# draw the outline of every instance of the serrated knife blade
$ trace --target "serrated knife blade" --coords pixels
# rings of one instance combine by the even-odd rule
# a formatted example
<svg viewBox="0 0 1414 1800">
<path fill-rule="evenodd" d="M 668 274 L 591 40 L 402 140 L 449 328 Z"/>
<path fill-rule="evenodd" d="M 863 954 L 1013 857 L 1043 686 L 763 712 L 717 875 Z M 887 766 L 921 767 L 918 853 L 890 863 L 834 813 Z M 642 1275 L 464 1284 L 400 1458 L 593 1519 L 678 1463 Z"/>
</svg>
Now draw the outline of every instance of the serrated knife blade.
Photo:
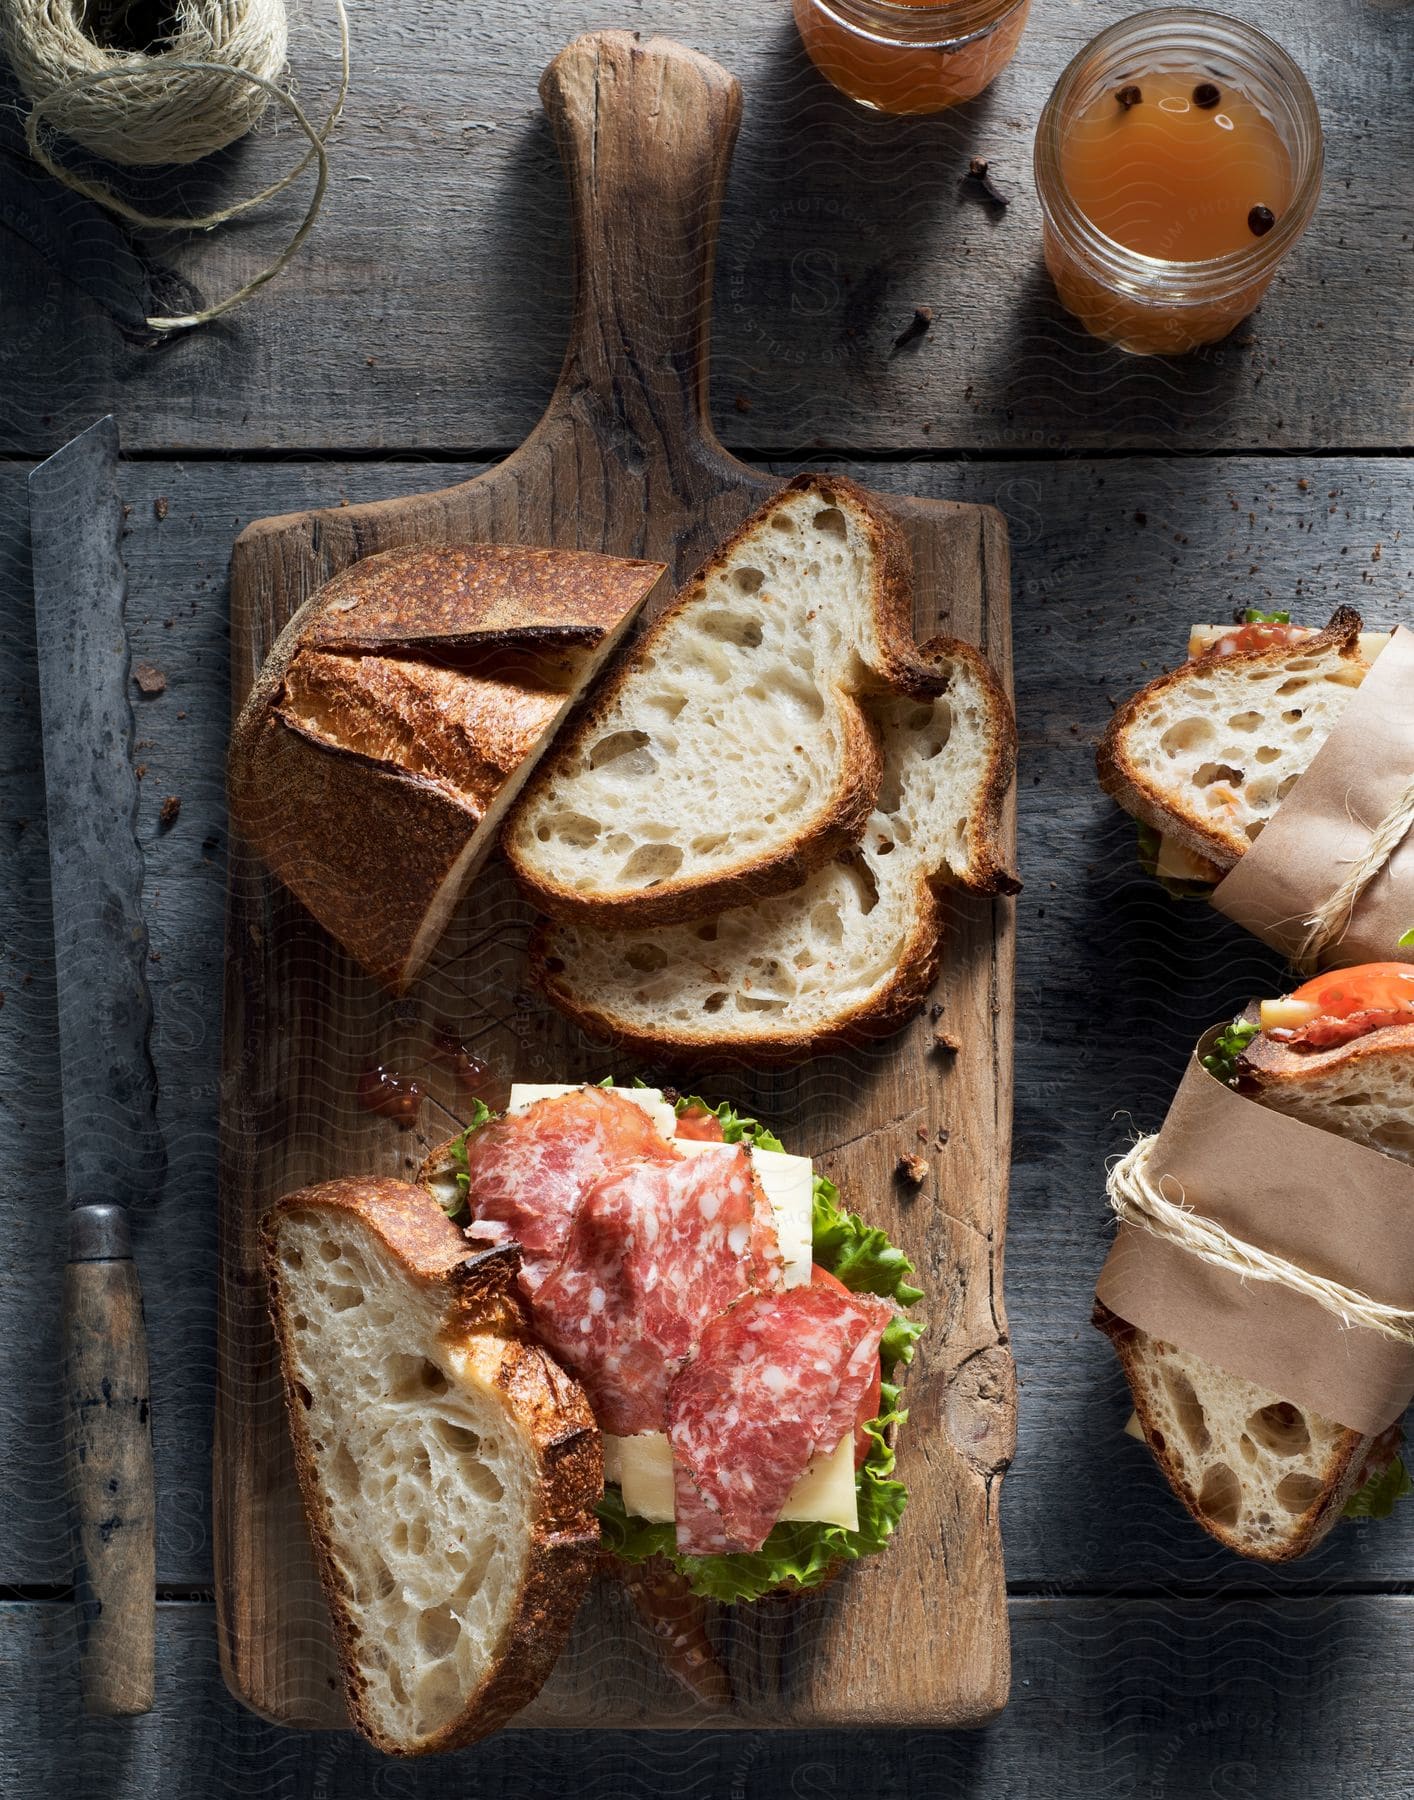
<svg viewBox="0 0 1414 1800">
<path fill-rule="evenodd" d="M 155 1619 L 154 1501 L 147 1362 L 140 1290 L 130 1248 L 128 1209 L 157 1195 L 166 1169 L 149 1038 L 153 1015 L 147 983 L 148 937 L 141 909 L 143 861 L 135 830 L 137 800 L 121 538 L 123 517 L 117 482 L 118 431 L 108 416 L 35 468 L 29 477 L 32 562 L 53 915 L 66 1183 L 71 1209 L 69 1260 L 65 1280 L 65 1337 L 70 1487 L 78 1533 L 82 1690 L 88 1710 L 112 1716 L 148 1711 L 152 1705 Z"/>
</svg>

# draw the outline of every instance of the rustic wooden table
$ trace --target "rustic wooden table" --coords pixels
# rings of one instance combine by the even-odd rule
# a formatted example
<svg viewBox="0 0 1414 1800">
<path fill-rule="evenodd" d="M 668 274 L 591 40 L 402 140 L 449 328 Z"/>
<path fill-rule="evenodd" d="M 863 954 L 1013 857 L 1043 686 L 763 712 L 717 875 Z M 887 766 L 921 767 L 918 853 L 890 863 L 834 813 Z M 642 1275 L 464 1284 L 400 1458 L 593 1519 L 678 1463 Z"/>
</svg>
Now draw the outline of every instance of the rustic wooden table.
<svg viewBox="0 0 1414 1800">
<path fill-rule="evenodd" d="M 898 123 L 851 110 L 803 62 L 783 0 L 753 14 L 628 0 L 611 21 L 681 37 L 741 77 L 747 105 L 718 258 L 713 392 L 718 425 L 731 447 L 782 470 L 826 462 L 889 489 L 997 504 L 1011 526 L 1022 763 L 1017 1099 L 1008 1298 L 1022 1383 L 1019 1453 L 1003 1494 L 1015 1658 L 1013 1702 L 996 1726 L 971 1734 L 509 1735 L 424 1767 L 383 1765 L 350 1736 L 282 1734 L 230 1701 L 217 1670 L 209 1594 L 214 1220 L 225 813 L 226 569 L 233 533 L 253 516 L 437 487 L 496 460 L 531 428 L 554 380 L 567 322 L 566 224 L 558 164 L 534 94 L 539 69 L 568 38 L 606 18 L 581 0 L 524 10 L 427 0 L 415 11 L 353 6 L 354 80 L 325 213 L 297 264 L 230 319 L 160 348 L 145 340 L 140 317 L 182 277 L 214 296 L 252 269 L 289 212 L 190 244 L 163 238 L 139 254 L 86 204 L 68 201 L 0 139 L 0 455 L 4 702 L 0 710 L 0 1204 L 4 1430 L 0 1437 L 0 1792 L 18 1795 L 856 1794 L 1394 1795 L 1414 1787 L 1408 1669 L 1414 1654 L 1414 1504 L 1390 1522 L 1344 1527 L 1296 1569 L 1274 1574 L 1228 1556 L 1187 1524 L 1142 1451 L 1119 1433 L 1127 1405 L 1113 1358 L 1086 1321 L 1105 1236 L 1100 1167 L 1129 1126 L 1158 1120 L 1196 1030 L 1277 976 L 1273 959 L 1202 907 L 1172 905 L 1135 871 L 1132 829 L 1097 792 L 1091 750 L 1115 700 L 1180 651 L 1188 623 L 1246 604 L 1293 606 L 1312 619 L 1347 601 L 1373 621 L 1414 620 L 1408 480 L 1414 334 L 1409 282 L 1414 174 L 1407 101 L 1414 12 L 1407 0 L 1227 0 L 1280 38 L 1312 76 L 1328 133 L 1325 196 L 1309 235 L 1257 315 L 1224 344 L 1179 363 L 1132 362 L 1089 341 L 1057 309 L 1041 265 L 1029 146 L 1041 102 L 1071 52 L 1127 0 L 1038 0 L 1019 58 L 986 96 L 948 117 Z M 24 478 L 33 462 L 109 408 L 120 417 L 134 653 L 164 670 L 165 691 L 136 702 L 168 1184 L 138 1224 L 152 1357 L 159 1505 L 158 1707 L 127 1728 L 78 1714 L 56 1358 L 63 1216 L 44 812 L 38 745 Z M 189 204 L 248 185 L 291 153 L 281 133 L 246 145 L 167 193 Z M 320 7 L 300 7 L 294 34 L 303 95 L 314 106 L 332 90 L 332 26 Z M 986 154 L 1013 204 L 999 215 L 958 189 L 971 154 Z M 916 304 L 934 309 L 928 336 L 893 350 Z"/>
</svg>

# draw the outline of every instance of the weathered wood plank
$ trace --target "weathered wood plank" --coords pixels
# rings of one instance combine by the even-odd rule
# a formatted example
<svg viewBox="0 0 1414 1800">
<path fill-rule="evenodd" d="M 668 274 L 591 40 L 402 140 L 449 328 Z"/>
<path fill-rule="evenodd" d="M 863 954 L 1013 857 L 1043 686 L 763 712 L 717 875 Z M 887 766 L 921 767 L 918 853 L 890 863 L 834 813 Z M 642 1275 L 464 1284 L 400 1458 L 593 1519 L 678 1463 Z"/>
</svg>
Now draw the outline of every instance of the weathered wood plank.
<svg viewBox="0 0 1414 1800">
<path fill-rule="evenodd" d="M 523 1800 L 572 1793 L 584 1800 L 810 1797 L 978 1795 L 1078 1800 L 1113 1794 L 1172 1800 L 1272 1800 L 1290 1794 L 1357 1800 L 1406 1794 L 1414 1783 L 1414 1719 L 1407 1674 L 1414 1653 L 1414 1598 L 1327 1596 L 1302 1600 L 1014 1600 L 1010 1606 L 1017 1678 L 1009 1709 L 986 1732 L 505 1733 L 472 1750 L 410 1764 L 383 1761 L 351 1734 L 281 1732 L 238 1706 L 221 1686 L 210 1606 L 171 1603 L 159 1609 L 157 1710 L 121 1733 L 79 1714 L 75 1699 L 73 1614 L 60 1604 L 0 1606 L 0 1660 L 10 1727 L 0 1740 L 0 1790 L 18 1796 L 70 1794 L 128 1800 L 171 1795 L 309 1800 L 378 1795 L 388 1800 Z"/>
<path fill-rule="evenodd" d="M 986 96 L 948 116 L 901 122 L 866 114 L 834 94 L 805 61 L 785 7 L 711 14 L 689 0 L 669 0 L 649 11 L 633 0 L 617 20 L 675 36 L 721 61 L 746 87 L 745 124 L 724 218 L 716 288 L 714 410 L 732 447 L 804 450 L 821 443 L 893 450 L 1398 446 L 1410 442 L 1412 319 L 1407 303 L 1414 177 L 1404 78 L 1414 46 L 1414 12 L 1359 0 L 1233 0 L 1233 10 L 1270 29 L 1311 75 L 1328 136 L 1325 198 L 1306 240 L 1253 322 L 1222 347 L 1173 364 L 1130 359 L 1099 347 L 1059 312 L 1040 261 L 1040 216 L 1029 167 L 1038 111 L 1065 62 L 1096 29 L 1132 9 L 1132 0 L 1036 6 L 1017 60 Z M 354 80 L 325 210 L 302 256 L 250 304 L 202 332 L 153 350 L 121 326 L 140 298 L 131 270 L 117 275 L 106 223 L 84 224 L 55 187 L 50 221 L 43 184 L 11 181 L 0 324 L 10 354 L 0 443 L 34 453 L 54 446 L 105 406 L 118 406 L 130 447 L 401 450 L 515 446 L 535 423 L 553 384 L 567 332 L 570 293 L 564 184 L 534 90 L 541 68 L 574 34 L 605 21 L 591 0 L 562 0 L 516 15 L 452 0 L 425 0 L 413 24 L 398 7 L 352 6 Z M 158 239 L 151 253 L 216 297 L 256 269 L 304 208 L 303 191 L 255 221 L 196 242 Z M 263 135 L 151 198 L 179 208 L 247 191 L 289 165 L 294 141 L 288 130 Z M 295 33 L 301 95 L 316 111 L 333 89 L 332 17 L 304 14 Z M 959 195 L 957 181 L 976 152 L 987 153 L 1014 202 L 1003 218 Z M 895 356 L 890 346 L 918 302 L 934 307 L 932 334 Z M 31 247 L 49 229 L 84 252 L 65 251 L 66 280 Z"/>
<path fill-rule="evenodd" d="M 1138 1446 L 1119 1435 L 1123 1388 L 1106 1345 L 1087 1326 L 1090 1286 L 1104 1251 L 1098 1166 L 1128 1126 L 1157 1123 L 1195 1032 L 1275 976 L 1269 956 L 1201 907 L 1173 907 L 1133 869 L 1130 828 L 1095 789 L 1089 743 L 1120 698 L 1176 651 L 1193 614 L 1308 597 L 1314 617 L 1347 600 L 1375 619 L 1410 618 L 1414 537 L 1407 528 L 1410 461 L 1233 459 L 855 469 L 875 484 L 1001 505 L 1011 530 L 1022 764 L 1017 1099 L 1008 1298 L 1022 1382 L 1018 1458 L 1007 1480 L 1002 1526 L 1012 1581 L 1078 1591 L 1102 1582 L 1250 1584 L 1254 1571 L 1190 1529 Z M 138 1222 L 156 1401 L 161 1580 L 186 1584 L 210 1581 L 210 1416 L 213 1373 L 215 1122 L 225 835 L 220 769 L 228 687 L 224 570 L 236 529 L 274 510 L 411 492 L 476 473 L 475 466 L 129 464 L 123 473 L 136 653 L 165 668 L 167 692 L 137 706 L 148 774 L 142 784 L 163 1116 L 174 1171 L 153 1215 Z M 15 1374 L 0 1398 L 0 1581 L 63 1582 L 68 1575 L 55 1372 L 62 1223 L 42 795 L 37 757 L 23 480 L 12 470 L 0 477 L 0 889 L 6 896 L 0 958 L 0 1230 L 8 1279 L 0 1287 L 0 1358 Z M 1414 1570 L 1414 1506 L 1390 1522 L 1343 1528 L 1272 1587 L 1407 1581 Z M 176 826 L 161 834 L 157 808 L 174 791 L 184 802 Z"/>
</svg>

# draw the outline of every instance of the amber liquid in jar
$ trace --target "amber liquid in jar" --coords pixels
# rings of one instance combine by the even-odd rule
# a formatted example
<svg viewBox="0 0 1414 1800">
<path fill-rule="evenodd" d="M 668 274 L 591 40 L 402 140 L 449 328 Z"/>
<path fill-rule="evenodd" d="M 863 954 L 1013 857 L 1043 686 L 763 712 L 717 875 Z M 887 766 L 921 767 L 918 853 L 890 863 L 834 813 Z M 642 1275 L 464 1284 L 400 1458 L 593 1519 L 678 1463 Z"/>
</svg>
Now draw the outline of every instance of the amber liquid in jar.
<svg viewBox="0 0 1414 1800">
<path fill-rule="evenodd" d="M 1319 192 L 1322 162 L 1321 123 L 1306 79 L 1280 46 L 1254 28 L 1216 13 L 1188 8 L 1155 8 L 1109 27 L 1073 59 L 1044 108 L 1036 137 L 1036 179 L 1043 212 L 1045 259 L 1062 303 L 1091 333 L 1135 354 L 1178 354 L 1217 340 L 1253 311 L 1312 216 Z"/>
<path fill-rule="evenodd" d="M 793 11 L 804 47 L 813 62 L 836 87 L 870 109 L 896 114 L 926 114 L 972 99 L 984 90 L 1014 55 L 1026 22 L 1031 0 L 793 0 Z"/>
<path fill-rule="evenodd" d="M 1062 174 L 1076 206 L 1097 228 L 1126 248 L 1152 258 L 1183 262 L 1202 261 L 1245 249 L 1272 229 L 1291 199 L 1292 161 L 1272 121 L 1240 91 L 1170 72 L 1128 85 L 1117 95 L 1100 95 L 1069 125 L 1061 151 Z"/>
</svg>

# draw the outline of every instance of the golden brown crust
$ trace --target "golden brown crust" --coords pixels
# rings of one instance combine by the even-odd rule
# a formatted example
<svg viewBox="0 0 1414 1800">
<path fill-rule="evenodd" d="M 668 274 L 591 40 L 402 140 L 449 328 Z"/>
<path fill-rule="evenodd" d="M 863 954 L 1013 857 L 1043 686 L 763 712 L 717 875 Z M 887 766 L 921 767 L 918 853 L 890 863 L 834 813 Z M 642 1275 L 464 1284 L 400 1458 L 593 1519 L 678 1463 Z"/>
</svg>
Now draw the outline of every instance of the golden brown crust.
<svg viewBox="0 0 1414 1800">
<path fill-rule="evenodd" d="M 508 546 L 444 545 L 383 552 L 354 564 L 317 591 L 291 619 L 267 658 L 233 727 L 227 770 L 232 822 L 270 869 L 375 979 L 398 992 L 416 976 L 457 898 L 494 847 L 494 828 L 474 837 L 489 808 L 503 804 L 569 696 L 615 643 L 664 572 L 664 566 L 575 552 L 530 551 Z"/>
<path fill-rule="evenodd" d="M 411 545 L 367 556 L 339 573 L 320 590 L 318 614 L 312 621 L 305 641 L 317 649 L 362 651 L 394 648 L 595 644 L 654 587 L 665 571 L 663 564 L 562 550 L 487 544 Z"/>
<path fill-rule="evenodd" d="M 463 1747 L 499 1729 L 534 1698 L 556 1663 L 598 1559 L 600 1541 L 596 1510 L 603 1488 L 602 1441 L 583 1390 L 530 1337 L 515 1285 L 519 1253 L 511 1246 L 469 1255 L 465 1239 L 423 1187 L 389 1178 L 323 1182 L 284 1197 L 262 1221 L 261 1232 L 273 1324 L 280 1349 L 296 1469 L 310 1539 L 327 1598 L 350 1713 L 358 1729 L 384 1754 L 421 1755 Z M 410 1281 L 445 1293 L 446 1317 L 443 1340 L 469 1380 L 500 1393 L 537 1460 L 539 1477 L 530 1547 L 517 1604 L 492 1666 L 457 1718 L 441 1731 L 412 1745 L 384 1737 L 368 1708 L 357 1653 L 358 1630 L 334 1553 L 332 1523 L 314 1460 L 292 1350 L 292 1331 L 281 1284 L 278 1233 L 281 1220 L 294 1212 L 321 1211 L 357 1218 L 402 1265 Z"/>
<path fill-rule="evenodd" d="M 668 879 L 647 890 L 617 897 L 588 896 L 547 879 L 525 864 L 515 845 L 517 821 L 536 800 L 538 781 L 533 779 L 512 808 L 502 835 L 502 847 L 514 874 L 532 902 L 548 914 L 570 922 L 630 926 L 683 922 L 785 891 L 802 883 L 816 868 L 859 843 L 872 811 L 883 773 L 878 737 L 857 697 L 838 693 L 844 736 L 838 783 L 830 804 L 786 846 L 725 869 L 712 878 Z M 889 688 L 926 697 L 937 691 L 921 678 L 912 632 L 911 555 L 900 523 L 874 496 L 845 476 L 804 474 L 783 486 L 715 550 L 640 640 L 633 657 L 619 665 L 561 740 L 568 749 L 597 731 L 605 713 L 641 661 L 679 613 L 699 599 L 704 570 L 729 556 L 788 495 L 815 492 L 826 506 L 845 498 L 856 510 L 870 543 L 876 572 L 873 607 L 883 666 L 878 678 Z"/>
<path fill-rule="evenodd" d="M 1146 1443 L 1181 1503 L 1203 1530 L 1229 1548 L 1248 1559 L 1276 1565 L 1294 1560 L 1308 1553 L 1341 1518 L 1346 1501 L 1360 1483 L 1368 1453 L 1375 1440 L 1352 1430 L 1342 1431 L 1328 1460 L 1326 1486 L 1304 1514 L 1294 1520 L 1288 1536 L 1263 1549 L 1204 1513 L 1160 1431 L 1150 1417 L 1144 1387 L 1137 1373 L 1140 1356 L 1136 1329 L 1095 1300 L 1091 1323 L 1109 1338 L 1121 1363 Z"/>
<path fill-rule="evenodd" d="M 1190 680 L 1196 670 L 1216 657 L 1212 649 L 1149 682 L 1115 711 L 1096 752 L 1097 771 L 1102 789 L 1136 819 L 1212 863 L 1225 874 L 1234 866 L 1250 843 L 1243 833 L 1224 830 L 1217 821 L 1197 821 L 1173 810 L 1127 751 L 1125 740 L 1130 726 L 1155 699 Z M 1321 654 L 1331 649 L 1358 662 L 1362 618 L 1352 607 L 1340 606 L 1322 631 L 1298 646 L 1302 653 Z M 1240 652 L 1220 659 L 1224 667 L 1256 669 L 1279 666 L 1294 653 L 1291 646 L 1277 646 L 1270 649 Z"/>
<path fill-rule="evenodd" d="M 952 662 L 965 662 L 988 704 L 988 769 L 967 824 L 968 870 L 947 883 L 981 894 L 1017 894 L 1023 885 L 1012 869 L 1002 839 L 1005 808 L 1015 778 L 1017 743 L 1015 719 L 1010 700 L 993 667 L 977 647 L 957 639 L 938 635 L 913 651 L 914 670 L 937 681 L 939 666 Z"/>
</svg>

